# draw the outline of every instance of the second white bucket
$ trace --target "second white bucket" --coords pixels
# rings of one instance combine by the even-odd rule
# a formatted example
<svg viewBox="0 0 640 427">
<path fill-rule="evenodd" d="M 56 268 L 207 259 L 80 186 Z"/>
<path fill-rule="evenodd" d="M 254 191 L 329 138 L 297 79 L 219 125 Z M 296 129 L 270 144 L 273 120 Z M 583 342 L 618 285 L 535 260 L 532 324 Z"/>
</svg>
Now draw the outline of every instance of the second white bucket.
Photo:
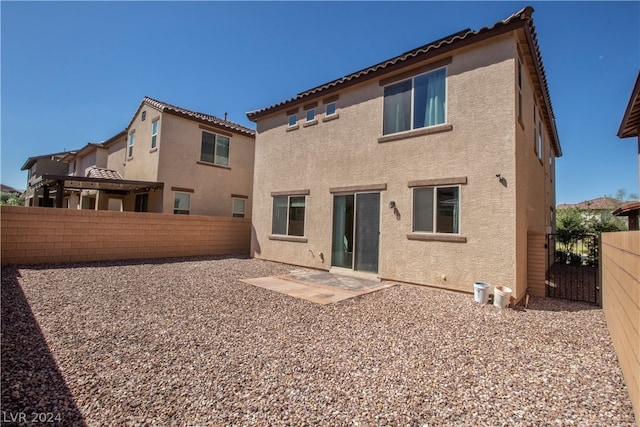
<svg viewBox="0 0 640 427">
<path fill-rule="evenodd" d="M 508 307 L 510 303 L 510 299 L 512 291 L 511 289 L 505 286 L 495 286 L 494 291 L 494 298 L 493 305 L 502 308 Z"/>
</svg>

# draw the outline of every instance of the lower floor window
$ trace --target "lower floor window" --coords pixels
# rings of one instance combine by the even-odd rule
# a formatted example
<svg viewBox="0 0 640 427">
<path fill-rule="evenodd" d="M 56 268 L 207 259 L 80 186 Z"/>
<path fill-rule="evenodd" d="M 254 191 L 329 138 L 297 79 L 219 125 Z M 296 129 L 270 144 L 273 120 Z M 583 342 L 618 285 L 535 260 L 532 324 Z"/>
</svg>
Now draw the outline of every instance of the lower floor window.
<svg viewBox="0 0 640 427">
<path fill-rule="evenodd" d="M 245 218 L 246 200 L 244 199 L 234 198 L 233 201 L 233 205 L 232 216 L 235 217 Z"/>
<path fill-rule="evenodd" d="M 148 210 L 148 198 L 149 194 L 147 193 L 143 193 L 145 194 L 137 194 L 135 197 L 135 212 L 147 212 Z"/>
<path fill-rule="evenodd" d="M 413 232 L 448 233 L 459 234 L 459 187 L 418 187 L 413 189 Z"/>
<path fill-rule="evenodd" d="M 174 214 L 189 214 L 190 208 L 190 193 L 182 193 L 176 192 L 174 199 Z"/>
<path fill-rule="evenodd" d="M 305 202 L 305 196 L 278 196 L 273 198 L 272 234 L 279 235 L 300 236 L 304 236 Z"/>
</svg>

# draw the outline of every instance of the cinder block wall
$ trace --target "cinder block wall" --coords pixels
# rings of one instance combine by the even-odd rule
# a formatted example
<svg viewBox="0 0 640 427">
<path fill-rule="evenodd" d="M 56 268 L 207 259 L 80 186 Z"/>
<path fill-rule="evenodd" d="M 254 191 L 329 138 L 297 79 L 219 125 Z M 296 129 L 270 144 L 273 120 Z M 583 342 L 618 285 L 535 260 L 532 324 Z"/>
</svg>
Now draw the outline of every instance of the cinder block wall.
<svg viewBox="0 0 640 427">
<path fill-rule="evenodd" d="M 631 231 L 627 232 L 602 233 L 602 303 L 609 331 L 618 357 L 633 406 L 636 420 L 640 423 L 640 231 Z"/>
<path fill-rule="evenodd" d="M 217 217 L 127 212 L 97 211 L 28 207 L 1 206 L 1 264 L 31 264 L 173 257 L 236 254 L 248 255 L 250 246 L 251 220 L 244 218 Z"/>
</svg>

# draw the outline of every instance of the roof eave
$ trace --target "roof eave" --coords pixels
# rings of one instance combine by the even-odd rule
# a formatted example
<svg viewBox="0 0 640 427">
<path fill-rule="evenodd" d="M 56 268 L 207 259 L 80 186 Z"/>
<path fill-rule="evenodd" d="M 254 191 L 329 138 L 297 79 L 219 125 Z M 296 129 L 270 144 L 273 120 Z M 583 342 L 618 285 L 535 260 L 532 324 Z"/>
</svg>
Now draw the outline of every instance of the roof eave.
<svg viewBox="0 0 640 427">
<path fill-rule="evenodd" d="M 622 120 L 617 135 L 620 138 L 625 138 L 638 136 L 640 133 L 640 72 L 639 72 L 631 95 Z"/>
</svg>

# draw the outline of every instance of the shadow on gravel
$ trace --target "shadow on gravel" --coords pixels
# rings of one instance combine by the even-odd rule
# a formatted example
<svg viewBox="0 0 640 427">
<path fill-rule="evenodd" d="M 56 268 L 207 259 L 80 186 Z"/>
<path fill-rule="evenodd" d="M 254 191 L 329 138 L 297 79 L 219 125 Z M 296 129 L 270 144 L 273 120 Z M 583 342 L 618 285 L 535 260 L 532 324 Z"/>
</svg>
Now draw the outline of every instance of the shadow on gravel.
<svg viewBox="0 0 640 427">
<path fill-rule="evenodd" d="M 28 264 L 13 266 L 17 268 L 26 268 L 32 270 L 37 270 L 60 269 L 89 267 L 93 268 L 102 267 L 146 265 L 158 265 L 185 262 L 191 262 L 208 261 L 226 259 L 251 259 L 248 255 L 240 254 L 235 255 L 222 255 L 200 256 L 186 257 L 164 258 L 146 258 L 134 259 L 114 260 L 94 261 L 63 263 L 35 264 Z M 5 269 L 9 267 L 3 267 L 3 274 Z"/>
<path fill-rule="evenodd" d="M 522 301 L 517 308 L 520 310 L 529 310 L 540 311 L 571 312 L 593 310 L 601 310 L 602 308 L 595 304 L 547 297 L 542 298 L 540 297 L 532 297 L 530 301 L 529 306 L 525 309 Z"/>
<path fill-rule="evenodd" d="M 87 426 L 63 377 L 48 346 L 18 281 L 19 271 L 13 267 L 3 267 L 1 283 L 1 364 L 0 383 L 1 389 L 2 425 L 44 425 Z"/>
</svg>

